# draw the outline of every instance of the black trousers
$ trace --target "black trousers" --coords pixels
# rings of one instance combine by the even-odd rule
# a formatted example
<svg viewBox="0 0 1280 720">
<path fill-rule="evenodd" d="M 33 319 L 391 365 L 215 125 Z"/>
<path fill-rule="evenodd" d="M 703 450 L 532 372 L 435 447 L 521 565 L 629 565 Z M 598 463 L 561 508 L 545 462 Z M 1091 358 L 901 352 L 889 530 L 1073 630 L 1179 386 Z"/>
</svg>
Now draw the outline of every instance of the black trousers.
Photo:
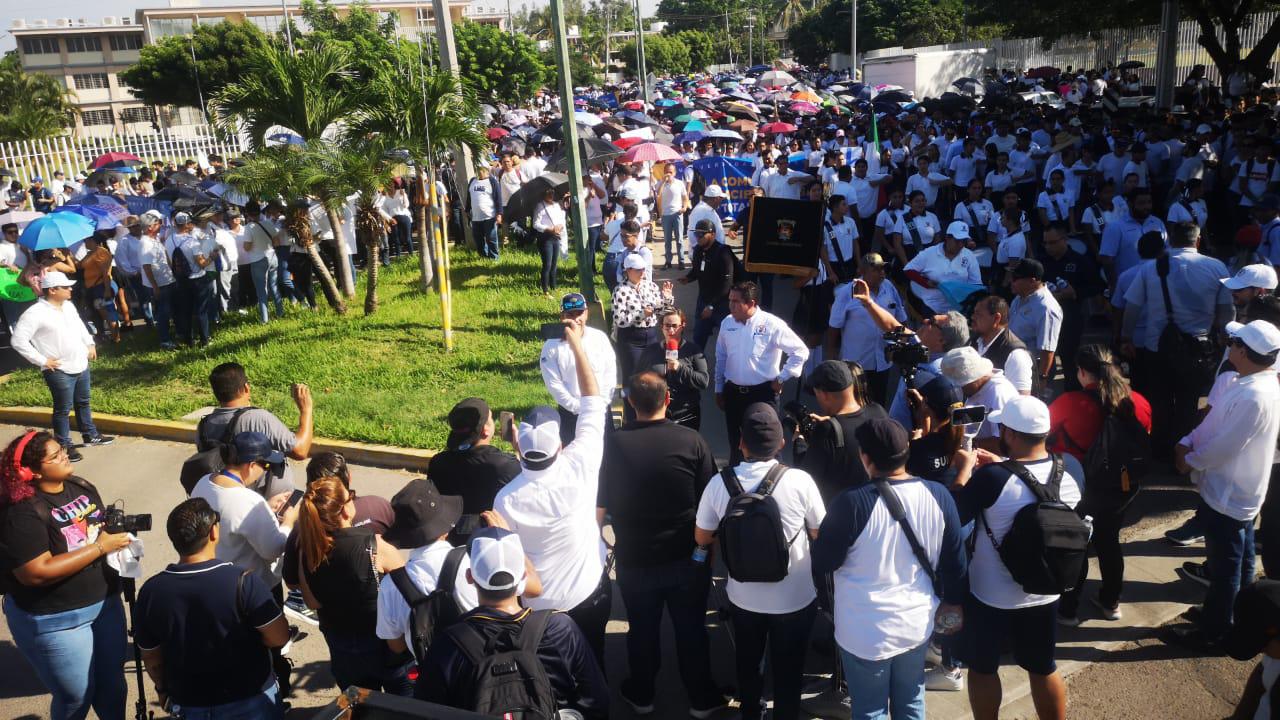
<svg viewBox="0 0 1280 720">
<path fill-rule="evenodd" d="M 892 370 L 868 371 L 864 370 L 868 399 L 887 408 L 889 404 L 888 392 Z"/>
<path fill-rule="evenodd" d="M 1108 493 L 1091 496 L 1086 489 L 1085 498 L 1078 504 L 1077 511 L 1082 517 L 1088 515 L 1093 517 L 1093 533 L 1090 543 L 1098 559 L 1102 586 L 1098 594 L 1099 601 L 1108 607 L 1116 607 L 1119 603 L 1123 584 L 1124 560 L 1120 538 L 1126 512 L 1135 494 L 1121 495 Z M 1088 562 L 1082 566 L 1079 581 L 1075 589 L 1062 595 L 1059 610 L 1060 614 L 1069 617 L 1076 617 L 1083 585 L 1088 573 Z"/>
<path fill-rule="evenodd" d="M 602 575 L 599 585 L 590 596 L 566 613 L 580 628 L 602 672 L 605 672 L 604 644 L 606 627 L 610 616 L 612 597 L 612 584 L 607 569 Z"/>
<path fill-rule="evenodd" d="M 816 616 L 816 602 L 798 611 L 785 614 L 764 614 L 749 611 L 730 605 L 731 620 L 734 633 L 738 692 L 741 703 L 741 715 L 744 720 L 758 720 L 763 717 L 760 706 L 763 690 L 763 667 L 767 646 L 771 663 L 774 707 L 771 717 L 775 720 L 798 720 L 804 659 L 807 650 L 810 632 Z"/>
<path fill-rule="evenodd" d="M 1270 483 L 1260 513 L 1261 530 L 1266 535 L 1266 542 L 1262 544 L 1261 561 L 1265 577 L 1272 579 L 1280 579 L 1280 464 L 1272 464 Z"/>
<path fill-rule="evenodd" d="M 1201 377 L 1193 377 L 1176 371 L 1171 358 L 1163 357 L 1158 353 L 1138 348 L 1141 372 L 1146 375 L 1139 391 L 1150 401 L 1152 408 L 1152 448 L 1154 457 L 1161 460 L 1171 460 L 1173 452 L 1173 445 L 1195 426 L 1198 413 L 1199 400 L 1210 388 L 1213 378 L 1211 373 Z"/>
<path fill-rule="evenodd" d="M 774 392 L 770 382 L 752 386 L 741 386 L 726 381 L 723 391 L 726 426 L 731 454 L 730 464 L 735 465 L 743 460 L 740 448 L 741 427 L 746 408 L 753 403 L 760 402 L 771 405 L 776 411 L 778 407 L 778 395 Z"/>
</svg>

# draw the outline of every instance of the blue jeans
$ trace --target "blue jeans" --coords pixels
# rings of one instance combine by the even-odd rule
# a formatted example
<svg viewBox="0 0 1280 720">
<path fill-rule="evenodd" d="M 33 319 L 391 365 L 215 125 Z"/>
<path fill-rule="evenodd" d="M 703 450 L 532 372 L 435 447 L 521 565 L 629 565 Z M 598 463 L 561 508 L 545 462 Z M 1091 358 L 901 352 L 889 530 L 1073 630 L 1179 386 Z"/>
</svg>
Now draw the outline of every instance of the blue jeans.
<svg viewBox="0 0 1280 720">
<path fill-rule="evenodd" d="M 189 314 L 184 313 L 185 325 L 179 325 L 187 329 L 187 333 L 178 332 L 184 341 L 191 341 L 192 330 L 191 324 L 194 317 L 194 330 L 198 335 L 200 344 L 206 344 L 210 341 L 212 312 L 216 302 L 216 274 L 206 273 L 200 277 L 182 282 L 185 286 L 182 291 L 186 296 L 185 300 L 189 305 Z"/>
<path fill-rule="evenodd" d="M 146 323 L 151 326 L 154 322 L 154 317 L 152 303 L 153 291 L 143 283 L 141 274 L 126 276 L 127 280 L 127 290 L 133 294 L 141 310 Z"/>
<path fill-rule="evenodd" d="M 484 220 L 472 220 L 472 231 L 478 252 L 483 258 L 499 259 L 499 243 L 495 217 Z"/>
<path fill-rule="evenodd" d="M 925 656 L 928 645 L 927 641 L 916 648 L 887 659 L 875 661 L 862 659 L 844 650 L 840 651 L 852 709 L 851 720 L 881 720 L 892 716 L 893 720 L 925 720 Z"/>
<path fill-rule="evenodd" d="M 330 654 L 331 672 L 339 689 L 344 690 L 353 685 L 394 695 L 409 696 L 413 695 L 413 684 L 407 673 L 413 663 L 411 655 L 400 656 L 392 652 L 384 641 L 372 634 L 330 630 L 323 633 Z"/>
<path fill-rule="evenodd" d="M 680 212 L 668 215 L 662 215 L 661 220 L 661 226 L 664 234 L 665 252 L 665 261 L 668 265 L 672 263 L 673 249 L 678 263 L 684 264 L 686 253 L 684 247 L 683 216 Z"/>
<path fill-rule="evenodd" d="M 293 301 L 300 299 L 296 292 L 289 269 L 289 259 L 292 255 L 290 246 L 275 246 L 276 263 L 272 267 L 268 258 L 270 283 L 276 285 L 278 294 L 281 298 Z"/>
<path fill-rule="evenodd" d="M 123 607 L 119 596 L 111 596 L 95 604 L 77 609 L 42 615 L 33 615 L 18 607 L 11 596 L 5 598 L 3 607 L 14 642 L 52 695 L 50 717 L 54 720 L 83 720 L 92 708 L 100 720 L 121 720 L 125 717 L 126 689 L 124 666 L 127 642 Z"/>
<path fill-rule="evenodd" d="M 1237 520 L 1214 510 L 1202 501 L 1197 512 L 1205 534 L 1206 568 L 1210 582 L 1205 596 L 1201 626 L 1206 635 L 1212 638 L 1219 638 L 1231 628 L 1234 601 L 1241 587 L 1253 583 L 1255 574 L 1254 521 Z"/>
<path fill-rule="evenodd" d="M 614 288 L 618 287 L 618 260 L 622 257 L 622 253 L 605 253 L 604 258 L 604 263 L 600 268 L 600 274 L 604 276 L 604 285 L 609 288 L 609 292 L 612 293 Z"/>
<path fill-rule="evenodd" d="M 78 374 L 69 374 L 59 370 L 46 370 L 42 373 L 45 381 L 51 392 L 53 403 L 53 430 L 58 441 L 65 447 L 72 447 L 70 423 L 70 413 L 74 407 L 78 427 L 85 441 L 98 436 L 99 432 L 92 420 L 90 404 L 91 394 L 90 370 L 87 368 Z"/>
<path fill-rule="evenodd" d="M 721 324 L 728 315 L 727 299 L 714 307 L 710 318 L 702 318 L 703 306 L 700 301 L 694 312 L 694 333 L 692 341 L 699 350 L 704 351 L 707 342 L 711 335 Z"/>
<path fill-rule="evenodd" d="M 174 293 L 177 287 L 176 282 L 151 290 L 153 316 L 159 341 L 163 344 L 172 342 L 170 321 L 173 316 L 173 309 Z"/>
<path fill-rule="evenodd" d="M 627 696 L 642 704 L 652 701 L 661 658 L 660 645 L 661 625 L 664 606 L 670 617 L 676 646 L 676 656 L 682 681 L 693 708 L 705 708 L 720 704 L 710 668 L 709 643 L 705 622 L 710 576 L 705 567 L 697 568 L 689 558 L 677 562 L 653 567 L 617 567 L 617 580 L 630 624 L 626 635 L 629 677 L 625 684 Z"/>
<path fill-rule="evenodd" d="M 249 272 L 249 278 L 253 284 L 256 295 L 260 322 L 265 323 L 269 321 L 268 308 L 268 300 L 273 301 L 278 316 L 283 314 L 283 305 L 278 286 L 270 282 L 270 260 L 265 257 L 246 266 Z M 242 275 L 242 282 L 246 279 Z"/>
<path fill-rule="evenodd" d="M 278 686 L 273 682 L 272 686 L 267 690 L 245 699 L 215 706 L 196 707 L 173 704 L 172 715 L 179 720 L 276 720 L 281 717 L 278 695 Z"/>
<path fill-rule="evenodd" d="M 538 238 L 537 245 L 541 260 L 540 279 L 541 290 L 545 293 L 554 292 L 558 283 L 559 241 L 558 237 L 549 233 L 544 233 Z"/>
</svg>

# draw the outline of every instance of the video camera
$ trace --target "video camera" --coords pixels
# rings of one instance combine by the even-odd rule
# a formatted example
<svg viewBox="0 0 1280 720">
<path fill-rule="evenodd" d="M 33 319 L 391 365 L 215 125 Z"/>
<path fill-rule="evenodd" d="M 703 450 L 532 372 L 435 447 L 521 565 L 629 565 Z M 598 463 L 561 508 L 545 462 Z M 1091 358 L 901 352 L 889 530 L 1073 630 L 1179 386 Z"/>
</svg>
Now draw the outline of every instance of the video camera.
<svg viewBox="0 0 1280 720">
<path fill-rule="evenodd" d="M 105 509 L 104 516 L 104 531 L 112 534 L 145 532 L 152 530 L 152 514 L 127 515 L 122 508 L 112 506 Z"/>
<path fill-rule="evenodd" d="M 884 352 L 886 360 L 892 363 L 898 368 L 907 388 L 914 388 L 914 382 L 917 366 L 929 362 L 929 351 L 914 335 L 903 326 L 899 326 L 883 334 L 882 338 L 886 344 Z"/>
<path fill-rule="evenodd" d="M 793 451 L 797 457 L 803 455 L 808 449 L 807 440 L 811 435 L 815 425 L 810 409 L 801 402 L 792 400 L 784 405 L 781 414 L 781 424 L 785 434 L 792 436 Z"/>
</svg>

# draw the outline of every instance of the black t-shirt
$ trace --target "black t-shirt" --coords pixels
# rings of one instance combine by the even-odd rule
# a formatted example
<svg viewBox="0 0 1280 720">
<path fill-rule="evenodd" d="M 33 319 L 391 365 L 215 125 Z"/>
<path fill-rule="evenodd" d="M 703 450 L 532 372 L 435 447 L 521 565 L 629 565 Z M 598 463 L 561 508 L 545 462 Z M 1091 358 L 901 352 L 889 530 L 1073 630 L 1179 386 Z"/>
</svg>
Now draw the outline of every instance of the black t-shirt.
<svg viewBox="0 0 1280 720">
<path fill-rule="evenodd" d="M 843 429 L 843 447 L 839 447 L 836 433 L 829 422 L 816 423 L 808 450 L 799 463 L 799 468 L 809 473 L 814 479 L 827 503 L 842 491 L 869 481 L 869 476 L 861 461 L 859 453 L 860 448 L 854 435 L 859 426 L 873 419 L 889 417 L 886 412 L 878 403 L 870 403 L 857 411 L 833 417 Z"/>
<path fill-rule="evenodd" d="M 491 445 L 479 445 L 463 450 L 446 450 L 433 456 L 428 468 L 428 478 L 432 480 L 442 495 L 457 495 L 463 497 L 463 514 L 477 514 L 493 508 L 494 499 L 498 491 L 522 471 L 519 462 L 514 456 Z"/>
<path fill-rule="evenodd" d="M 366 495 L 357 495 L 355 501 L 355 515 L 352 523 L 353 527 L 363 527 L 378 535 L 384 535 L 395 521 L 394 511 L 388 500 L 380 496 Z M 300 587 L 300 581 L 298 571 L 298 527 L 295 523 L 287 539 L 282 568 L 282 579 L 291 587 Z"/>
<path fill-rule="evenodd" d="M 333 544 L 327 557 L 314 571 L 304 570 L 308 587 L 321 606 L 317 612 L 320 626 L 323 631 L 334 630 L 373 636 L 375 630 L 379 581 L 374 572 L 374 558 L 371 550 L 376 547 L 375 535 L 368 526 L 342 528 L 333 535 Z"/>
<path fill-rule="evenodd" d="M 36 489 L 35 496 L 9 508 L 0 521 L 0 547 L 3 551 L 3 571 L 9 573 L 46 552 L 54 556 L 75 551 L 96 541 L 104 516 L 104 503 L 93 484 L 79 478 L 70 478 L 61 493 L 49 494 Z M 10 596 L 17 605 L 28 613 L 42 615 L 86 607 L 102 600 L 117 590 L 117 575 L 107 565 L 103 557 L 74 574 L 49 585 L 30 587 L 13 580 Z"/>
<path fill-rule="evenodd" d="M 931 433 L 910 442 L 910 454 L 906 467 L 908 473 L 926 479 L 949 485 L 955 476 L 955 471 L 950 467 L 951 457 L 947 452 L 948 435 L 944 433 Z"/>
<path fill-rule="evenodd" d="M 139 592 L 135 608 L 136 619 L 134 628 L 138 645 L 145 650 L 160 648 L 164 658 L 166 683 L 174 703 L 202 707 L 239 701 L 263 691 L 272 674 L 270 654 L 263 644 L 259 629 L 273 622 L 281 613 L 266 584 L 251 571 L 240 581 L 243 569 L 229 562 L 212 560 L 196 563 L 171 565 L 145 582 Z"/>
</svg>

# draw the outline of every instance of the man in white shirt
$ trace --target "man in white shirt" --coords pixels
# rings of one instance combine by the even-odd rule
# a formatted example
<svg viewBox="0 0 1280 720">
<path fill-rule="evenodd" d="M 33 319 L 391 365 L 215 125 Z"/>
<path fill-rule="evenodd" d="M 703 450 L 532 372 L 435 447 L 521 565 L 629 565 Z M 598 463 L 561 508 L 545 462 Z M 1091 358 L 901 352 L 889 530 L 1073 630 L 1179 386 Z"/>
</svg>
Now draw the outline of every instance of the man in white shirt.
<svg viewBox="0 0 1280 720">
<path fill-rule="evenodd" d="M 979 354 L 992 361 L 995 368 L 1002 371 L 1004 375 L 1022 395 L 1026 395 L 1032 392 L 1034 362 L 1025 343 L 1008 329 L 1009 304 L 997 294 L 980 299 L 975 305 L 971 317 L 973 335 L 972 344 Z"/>
<path fill-rule="evenodd" d="M 176 280 L 170 265 L 168 249 L 159 235 L 164 217 L 157 211 L 149 209 L 140 219 L 143 234 L 140 239 L 139 261 L 141 268 L 141 280 L 150 293 L 158 340 L 162 349 L 171 349 L 175 347 L 170 332 L 170 321 L 173 316 L 176 288 Z"/>
<path fill-rule="evenodd" d="M 1066 720 L 1066 685 L 1055 663 L 1058 595 L 1027 594 L 1013 578 L 996 550 L 1013 526 L 1016 514 L 1037 498 L 1025 480 L 1016 475 L 1010 463 L 1029 473 L 1032 480 L 1045 486 L 1064 503 L 1073 508 L 1080 501 L 1084 475 L 1079 462 L 1071 455 L 1051 456 L 1045 446 L 1050 427 L 1048 406 L 1035 397 L 1018 397 L 987 417 L 1000 428 L 1000 440 L 1007 449 L 1007 461 L 985 465 L 959 486 L 955 495 L 962 522 L 976 521 L 974 552 L 969 564 L 969 596 L 964 605 L 963 656 L 968 664 L 969 698 L 975 720 L 996 720 L 1003 696 L 998 671 L 1005 645 L 1012 644 L 1016 663 L 1028 672 L 1031 693 L 1040 720 Z"/>
<path fill-rule="evenodd" d="M 257 304 L 259 321 L 264 324 L 269 321 L 268 302 L 274 301 L 277 316 L 283 315 L 283 305 L 279 291 L 278 283 L 271 282 L 270 264 L 275 252 L 272 244 L 275 228 L 262 218 L 260 207 L 256 203 L 246 206 L 244 212 L 246 220 L 237 260 L 240 267 L 240 282 L 243 289 L 242 296 L 248 299 L 250 287 Z M 384 263 L 389 261 L 384 257 Z"/>
<path fill-rule="evenodd" d="M 740 461 L 739 434 L 744 410 L 753 403 L 764 403 L 776 407 L 784 382 L 799 377 L 810 352 L 805 343 L 783 320 L 759 307 L 759 289 L 755 282 L 736 283 L 729 293 L 729 316 L 722 321 L 717 339 L 715 354 L 715 390 L 717 406 L 724 411 L 732 461 Z M 786 363 L 781 362 L 785 352 Z"/>
<path fill-rule="evenodd" d="M 774 707 L 772 717 L 778 720 L 798 720 L 803 662 L 816 610 L 816 594 L 811 573 L 809 541 L 816 538 L 826 510 L 814 479 L 802 470 L 780 467 L 776 457 L 785 445 L 781 425 L 773 403 L 755 402 L 745 408 L 739 420 L 737 453 L 742 459 L 735 466 L 709 481 L 703 493 L 696 512 L 694 540 L 703 550 L 714 542 L 736 493 L 729 490 L 730 485 L 744 493 L 765 492 L 776 501 L 786 545 L 787 561 L 786 575 L 776 582 L 749 582 L 736 580 L 731 568 L 727 585 L 737 669 L 738 692 L 743 720 L 760 720 L 763 716 L 761 667 L 767 645 L 770 650 Z M 771 474 L 772 489 L 759 490 Z"/>
<path fill-rule="evenodd" d="M 570 357 L 580 395 L 580 410 L 570 442 L 564 445 L 557 412 L 546 406 L 535 407 L 521 420 L 513 443 L 523 471 L 500 490 L 494 500 L 494 509 L 518 536 L 542 583 L 541 596 L 526 599 L 526 606 L 536 610 L 547 609 L 563 611 L 577 622 L 602 669 L 605 629 L 611 609 L 611 583 L 605 565 L 607 551 L 597 525 L 596 502 L 605 426 L 607 421 L 609 389 L 597 387 L 597 376 L 586 348 L 585 310 L 583 315 L 563 317 L 564 335 L 559 346 Z"/>
<path fill-rule="evenodd" d="M 673 252 L 678 260 L 678 266 L 682 271 L 685 267 L 685 261 L 689 254 L 688 249 L 681 247 L 681 240 L 685 234 L 682 225 L 684 214 L 690 207 L 689 196 L 685 183 L 677 178 L 675 164 L 669 162 L 665 168 L 664 177 L 658 187 L 656 192 L 665 246 L 665 269 L 671 269 Z"/>
<path fill-rule="evenodd" d="M 691 258 L 693 249 L 698 243 L 698 238 L 694 229 L 701 220 L 710 220 L 715 227 L 716 241 L 722 244 L 725 243 L 725 232 L 722 221 L 718 214 L 717 209 L 727 196 L 724 190 L 718 185 L 713 184 L 706 187 L 702 194 L 700 202 L 691 211 L 688 218 L 687 252 Z"/>
<path fill-rule="evenodd" d="M 937 634 L 952 635 L 958 631 L 967 590 L 964 536 L 951 492 L 942 484 L 912 476 L 906 469 L 910 436 L 902 426 L 890 418 L 874 418 L 859 426 L 854 434 L 871 481 L 840 494 L 831 505 L 812 547 L 814 576 L 833 574 L 835 639 L 839 646 L 854 717 L 887 717 L 891 706 L 896 717 L 924 717 L 925 655 L 938 616 Z"/>
<path fill-rule="evenodd" d="M 883 333 L 861 302 L 854 297 L 854 282 L 836 286 L 830 318 L 824 357 L 858 363 L 867 379 L 867 388 L 870 399 L 877 403 L 886 404 L 891 363 L 885 358 Z M 889 313 L 901 323 L 907 322 L 906 307 L 895 286 L 886 280 L 886 261 L 877 253 L 870 253 L 862 257 L 860 279 L 865 284 L 875 304 Z"/>
<path fill-rule="evenodd" d="M 1216 397 L 1206 417 L 1175 447 L 1175 466 L 1180 473 L 1191 474 L 1201 496 L 1198 514 L 1205 538 L 1208 584 L 1203 609 L 1193 631 L 1170 633 L 1170 641 L 1204 652 L 1215 649 L 1232 626 L 1232 607 L 1239 589 L 1255 579 L 1254 524 L 1266 496 L 1280 423 L 1280 387 L 1273 367 L 1280 355 L 1280 330 L 1265 320 L 1255 320 L 1246 325 L 1233 324 L 1229 331 L 1228 360 L 1239 375 Z"/>
<path fill-rule="evenodd" d="M 911 283 L 911 290 L 934 315 L 956 309 L 939 288 L 941 282 L 960 282 L 981 286 L 980 268 L 976 257 L 964 244 L 970 241 L 970 229 L 965 222 L 957 220 L 949 224 L 943 242 L 924 249 L 904 266 L 904 271 Z"/>
<path fill-rule="evenodd" d="M 813 177 L 803 173 L 793 172 L 789 169 L 788 158 L 787 154 L 780 154 L 775 160 L 776 173 L 769 175 L 761 180 L 760 185 L 764 190 L 766 197 L 797 200 L 801 199 L 801 193 L 803 186 L 813 181 Z"/>
<path fill-rule="evenodd" d="M 1011 270 L 1012 286 L 1015 296 L 1009 310 L 1009 329 L 1026 344 L 1028 350 L 1036 360 L 1034 383 L 1035 387 L 1042 390 L 1047 386 L 1054 366 L 1054 359 L 1063 320 L 1063 312 L 1060 304 L 1043 282 L 1044 265 L 1034 258 L 1025 258 Z"/>
<path fill-rule="evenodd" d="M 191 215 L 185 212 L 179 212 L 174 215 L 174 233 L 166 243 L 175 272 L 177 288 L 174 305 L 174 316 L 177 335 L 184 344 L 191 345 L 193 340 L 193 317 L 201 348 L 207 346 L 211 336 L 211 309 L 215 300 L 215 260 L 220 251 L 212 235 L 199 230 L 193 225 Z M 185 274 L 175 271 L 185 263 L 187 270 Z"/>
<path fill-rule="evenodd" d="M 13 349 L 27 361 L 40 369 L 52 396 L 53 429 L 55 437 L 67 450 L 69 457 L 74 463 L 82 458 L 72 441 L 69 417 L 74 405 L 77 424 L 85 445 L 95 446 L 110 444 L 115 438 L 102 435 L 92 421 L 90 404 L 91 386 L 89 362 L 97 358 L 95 343 L 70 300 L 75 282 L 59 271 L 47 271 L 41 281 L 43 297 L 23 313 L 15 326 L 11 341 Z"/>
<path fill-rule="evenodd" d="M 837 171 L 838 181 L 833 185 L 832 194 L 842 194 L 850 206 L 851 214 L 857 223 L 860 237 L 865 238 L 864 243 L 869 243 L 875 232 L 875 219 L 880 187 L 890 181 L 891 177 L 883 173 L 869 174 L 867 161 L 862 157 L 853 162 L 852 175 L 849 175 L 848 166 L 841 166 Z"/>
<path fill-rule="evenodd" d="M 482 257 L 497 260 L 499 256 L 499 245 L 497 229 L 502 219 L 499 204 L 501 190 L 498 181 L 490 176 L 490 168 L 483 164 L 477 167 L 477 174 L 468 187 L 468 196 L 473 236 L 479 253 Z"/>
<path fill-rule="evenodd" d="M 114 264 L 124 281 L 124 286 L 133 296 L 142 310 L 145 321 L 149 326 L 154 323 L 150 291 L 142 282 L 140 256 L 142 245 L 141 237 L 142 233 L 141 219 L 135 215 L 129 215 L 122 224 L 128 231 L 119 237 L 113 256 Z"/>
<path fill-rule="evenodd" d="M 582 400 L 589 394 L 598 394 L 604 401 L 607 408 L 617 384 L 616 372 L 617 362 L 613 348 L 606 334 L 587 325 L 589 311 L 584 297 L 576 292 L 567 294 L 562 298 L 560 320 L 573 322 L 583 329 L 582 342 L 596 381 L 594 393 L 587 393 L 579 384 L 575 357 L 571 347 L 562 339 L 552 339 L 544 342 L 540 356 L 540 368 L 544 383 L 559 408 L 561 440 L 567 444 L 575 435 L 575 426 L 581 414 L 586 411 Z M 611 424 L 606 416 L 605 425 Z"/>
<path fill-rule="evenodd" d="M 1000 425 L 993 415 L 1011 401 L 1022 396 L 1001 371 L 995 369 L 992 361 L 979 355 L 974 348 L 967 346 L 948 351 L 940 361 L 940 373 L 961 389 L 969 405 L 980 405 L 986 408 L 988 414 L 982 423 L 966 426 L 966 435 L 974 439 L 974 444 L 993 452 L 1000 451 Z"/>
</svg>

